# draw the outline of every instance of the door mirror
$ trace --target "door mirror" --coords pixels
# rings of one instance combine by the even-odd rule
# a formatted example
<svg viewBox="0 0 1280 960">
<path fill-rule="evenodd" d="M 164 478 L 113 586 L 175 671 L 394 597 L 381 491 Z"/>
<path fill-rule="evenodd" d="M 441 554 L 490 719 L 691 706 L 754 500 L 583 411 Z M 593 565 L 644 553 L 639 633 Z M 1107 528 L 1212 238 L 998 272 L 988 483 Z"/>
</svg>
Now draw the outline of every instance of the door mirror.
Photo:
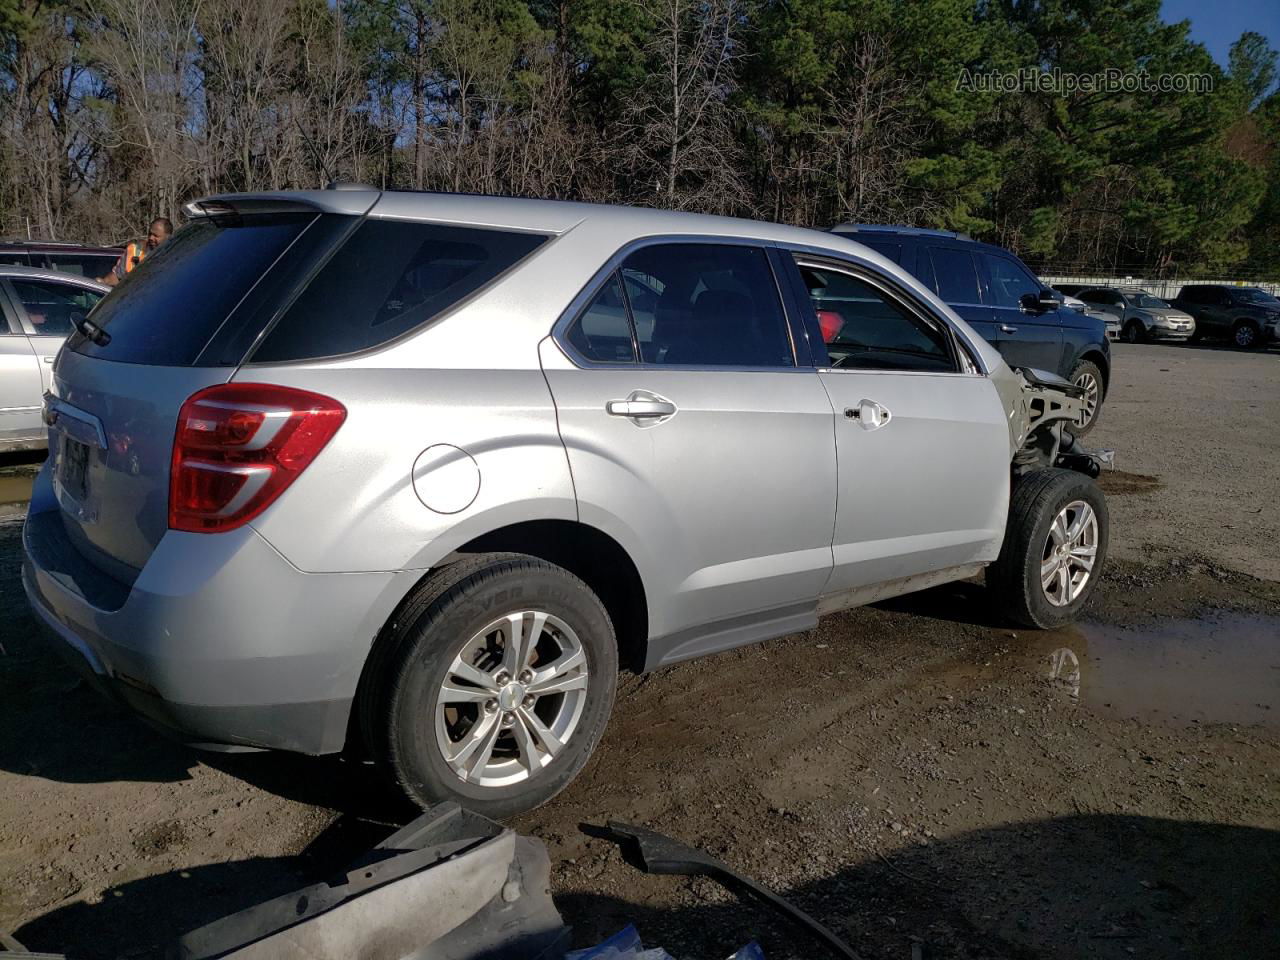
<svg viewBox="0 0 1280 960">
<path fill-rule="evenodd" d="M 1047 289 L 1043 289 L 1036 293 L 1028 293 L 1021 296 L 1020 301 L 1022 308 L 1030 313 L 1043 313 L 1056 310 L 1062 306 L 1061 300 L 1051 291 Z"/>
</svg>

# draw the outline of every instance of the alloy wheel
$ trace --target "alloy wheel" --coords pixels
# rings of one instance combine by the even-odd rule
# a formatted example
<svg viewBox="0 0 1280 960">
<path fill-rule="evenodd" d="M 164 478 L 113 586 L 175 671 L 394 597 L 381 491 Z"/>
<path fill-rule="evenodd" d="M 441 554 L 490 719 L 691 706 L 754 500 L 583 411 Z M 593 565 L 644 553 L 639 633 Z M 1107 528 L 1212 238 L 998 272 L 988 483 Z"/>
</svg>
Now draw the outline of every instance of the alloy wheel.
<svg viewBox="0 0 1280 960">
<path fill-rule="evenodd" d="M 439 693 L 434 722 L 437 746 L 449 767 L 464 782 L 490 788 L 524 782 L 550 763 L 563 750 L 578 726 L 587 698 L 589 674 L 585 648 L 574 631 L 561 619 L 543 611 L 525 610 L 497 618 L 471 637 L 454 657 Z"/>
<path fill-rule="evenodd" d="M 1096 561 L 1098 544 L 1098 524 L 1096 515 L 1091 506 L 1082 499 L 1067 504 L 1056 516 L 1050 528 L 1042 554 L 1041 573 L 1042 588 L 1047 599 L 1054 606 L 1066 606 L 1080 596 L 1089 580 Z"/>
<path fill-rule="evenodd" d="M 1077 426 L 1085 429 L 1096 417 L 1100 394 L 1100 385 L 1097 378 L 1091 372 L 1083 371 L 1074 378 L 1073 383 L 1084 390 L 1084 395 L 1082 399 L 1083 409 L 1075 421 Z"/>
<path fill-rule="evenodd" d="M 1234 341 L 1236 345 L 1245 348 L 1252 347 L 1256 339 L 1257 335 L 1256 330 L 1250 324 L 1246 323 L 1237 327 L 1234 333 Z"/>
</svg>

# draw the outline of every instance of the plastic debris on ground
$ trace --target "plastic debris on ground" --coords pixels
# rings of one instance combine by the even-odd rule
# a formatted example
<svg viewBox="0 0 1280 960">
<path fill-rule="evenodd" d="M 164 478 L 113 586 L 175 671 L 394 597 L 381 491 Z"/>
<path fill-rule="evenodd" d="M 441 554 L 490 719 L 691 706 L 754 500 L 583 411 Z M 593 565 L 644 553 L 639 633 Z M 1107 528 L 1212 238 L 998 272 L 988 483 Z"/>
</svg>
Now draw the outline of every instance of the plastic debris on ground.
<svg viewBox="0 0 1280 960">
<path fill-rule="evenodd" d="M 633 925 L 628 926 L 596 946 L 566 954 L 563 960 L 676 960 L 662 948 L 645 949 L 638 933 Z M 765 960 L 763 952 L 756 942 L 752 941 L 730 956 L 726 960 Z"/>
</svg>

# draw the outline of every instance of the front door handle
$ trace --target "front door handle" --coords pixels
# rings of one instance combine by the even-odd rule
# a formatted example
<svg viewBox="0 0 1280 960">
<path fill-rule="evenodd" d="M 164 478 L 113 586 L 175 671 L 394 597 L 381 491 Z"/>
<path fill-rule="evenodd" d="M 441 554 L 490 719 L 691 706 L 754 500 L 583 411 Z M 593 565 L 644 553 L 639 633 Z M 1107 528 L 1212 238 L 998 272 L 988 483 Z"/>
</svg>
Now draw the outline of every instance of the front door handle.
<svg viewBox="0 0 1280 960">
<path fill-rule="evenodd" d="M 878 402 L 863 398 L 858 407 L 846 408 L 845 413 L 846 418 L 857 421 L 864 429 L 870 431 L 878 429 L 888 424 L 892 416 L 891 412 Z"/>
<path fill-rule="evenodd" d="M 607 400 L 605 407 L 608 415 L 628 418 L 638 425 L 645 426 L 663 422 L 676 414 L 678 408 L 672 401 L 653 393 L 637 390 L 624 399 Z"/>
<path fill-rule="evenodd" d="M 999 331 L 1006 334 L 1012 334 L 1017 332 L 1018 327 L 1002 323 L 998 325 Z"/>
</svg>

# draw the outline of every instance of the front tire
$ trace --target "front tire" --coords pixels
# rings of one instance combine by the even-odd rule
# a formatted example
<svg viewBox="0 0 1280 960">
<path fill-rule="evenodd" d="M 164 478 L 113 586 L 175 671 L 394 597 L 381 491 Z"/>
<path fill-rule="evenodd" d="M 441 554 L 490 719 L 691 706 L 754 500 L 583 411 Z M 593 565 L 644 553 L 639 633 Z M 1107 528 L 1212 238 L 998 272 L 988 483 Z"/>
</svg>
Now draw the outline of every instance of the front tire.
<svg viewBox="0 0 1280 960">
<path fill-rule="evenodd" d="M 1240 321 L 1234 327 L 1232 333 L 1232 341 L 1235 346 L 1245 349 L 1255 349 L 1261 344 L 1262 340 L 1260 329 L 1251 321 Z"/>
<path fill-rule="evenodd" d="M 1137 320 L 1129 322 L 1124 328 L 1123 333 L 1123 339 L 1130 344 L 1136 344 L 1145 342 L 1147 338 L 1145 327 Z"/>
<path fill-rule="evenodd" d="M 1109 515 L 1105 499 L 1096 482 L 1080 473 L 1056 468 L 1036 471 L 1021 478 L 1014 487 L 1004 541 L 998 558 L 986 571 L 986 584 L 994 602 L 1007 619 L 1021 626 L 1049 629 L 1073 621 L 1096 588 L 1105 561 L 1109 538 Z"/>
<path fill-rule="evenodd" d="M 409 798 L 423 806 L 449 799 L 489 817 L 504 818 L 533 809 L 555 796 L 582 770 L 604 732 L 612 707 L 618 669 L 618 652 L 612 623 L 601 601 L 580 579 L 558 566 L 521 554 L 488 554 L 464 559 L 441 569 L 429 578 L 398 620 L 377 698 L 381 708 L 375 713 L 382 756 Z"/>
</svg>

